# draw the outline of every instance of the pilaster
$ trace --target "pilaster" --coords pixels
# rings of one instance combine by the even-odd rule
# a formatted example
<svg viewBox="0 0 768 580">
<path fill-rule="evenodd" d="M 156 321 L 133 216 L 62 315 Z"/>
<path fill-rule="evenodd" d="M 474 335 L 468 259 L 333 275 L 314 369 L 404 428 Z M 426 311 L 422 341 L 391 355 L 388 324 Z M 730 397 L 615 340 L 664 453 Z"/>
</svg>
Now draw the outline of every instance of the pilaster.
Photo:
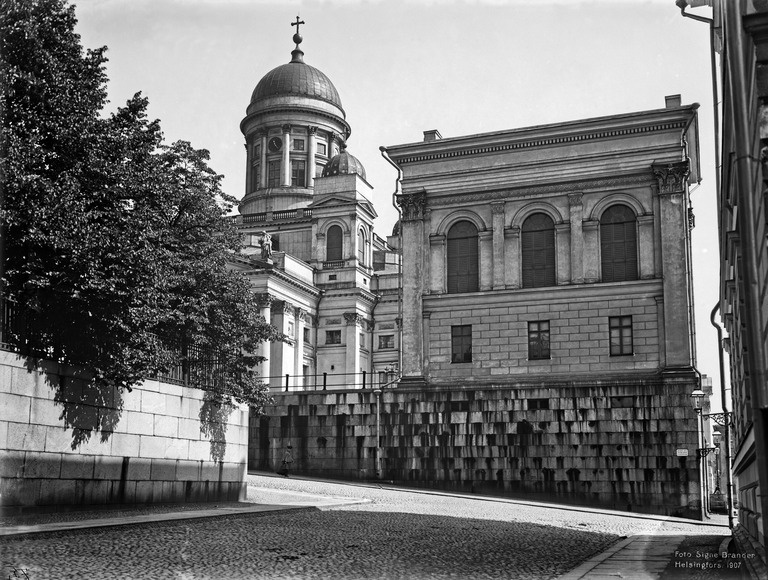
<svg viewBox="0 0 768 580">
<path fill-rule="evenodd" d="M 433 234 L 429 236 L 430 258 L 430 293 L 442 294 L 446 292 L 445 283 L 446 276 L 445 271 L 446 249 L 446 235 Z"/>
<path fill-rule="evenodd" d="M 557 285 L 565 285 L 570 283 L 570 225 L 566 223 L 555 225 L 556 268 L 556 281 Z"/>
<path fill-rule="evenodd" d="M 396 200 L 401 209 L 401 228 L 403 244 L 403 262 L 409 265 L 410 275 L 403 278 L 402 285 L 403 304 L 402 309 L 402 375 L 416 381 L 423 381 L 422 303 L 424 266 L 426 248 L 424 248 L 424 215 L 427 199 L 425 190 L 414 193 L 397 195 Z"/>
<path fill-rule="evenodd" d="M 688 367 L 692 365 L 692 355 L 690 347 L 691 322 L 688 307 L 688 286 L 690 273 L 687 268 L 686 250 L 688 231 L 689 233 L 685 195 L 686 179 L 689 174 L 689 165 L 687 161 L 652 165 L 652 170 L 658 184 L 659 213 L 663 276 L 665 347 L 666 365 L 670 367 Z"/>
<path fill-rule="evenodd" d="M 584 265 L 583 261 L 584 253 L 584 240 L 582 223 L 583 219 L 583 206 L 581 193 L 573 193 L 568 195 L 570 220 L 570 258 L 571 272 L 570 276 L 572 284 L 580 284 L 584 283 Z"/>
<path fill-rule="evenodd" d="M 639 249 L 639 275 L 640 279 L 651 279 L 655 277 L 654 256 L 655 256 L 654 241 L 654 215 L 644 215 L 637 218 L 638 225 Z"/>
<path fill-rule="evenodd" d="M 363 321 L 362 315 L 355 312 L 349 312 L 343 314 L 345 323 L 346 342 L 345 372 L 347 375 L 346 379 L 348 383 L 354 383 L 357 379 L 356 375 L 360 372 L 360 350 L 361 346 L 360 341 L 360 327 Z"/>
<path fill-rule="evenodd" d="M 494 268 L 493 259 L 493 232 L 489 231 L 481 231 L 478 235 L 480 257 L 479 264 L 479 287 L 481 291 L 486 291 L 491 290 L 493 283 L 493 272 Z"/>
<path fill-rule="evenodd" d="M 507 288 L 518 289 L 521 287 L 520 278 L 520 226 L 512 226 L 504 230 L 506 248 L 504 265 L 505 277 L 505 284 Z"/>
<path fill-rule="evenodd" d="M 504 248 L 504 234 L 505 206 L 504 202 L 491 203 L 492 218 L 493 222 L 493 258 L 492 262 L 493 274 L 493 289 L 503 289 L 505 285 L 504 258 L 505 253 Z"/>
<path fill-rule="evenodd" d="M 582 229 L 584 241 L 583 261 L 584 275 L 584 283 L 595 283 L 599 281 L 600 277 L 599 263 L 600 259 L 599 228 L 599 220 L 584 220 L 582 223 Z"/>
</svg>

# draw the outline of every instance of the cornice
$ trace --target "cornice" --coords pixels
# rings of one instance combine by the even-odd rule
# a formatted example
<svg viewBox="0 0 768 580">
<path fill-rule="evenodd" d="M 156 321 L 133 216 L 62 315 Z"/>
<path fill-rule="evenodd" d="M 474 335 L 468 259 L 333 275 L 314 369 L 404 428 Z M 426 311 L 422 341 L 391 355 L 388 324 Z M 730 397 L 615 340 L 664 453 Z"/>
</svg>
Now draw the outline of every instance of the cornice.
<svg viewBox="0 0 768 580">
<path fill-rule="evenodd" d="M 390 156 L 399 166 L 410 163 L 430 161 L 526 149 L 564 145 L 572 143 L 631 136 L 647 133 L 675 130 L 682 130 L 686 125 L 686 119 L 679 119 L 634 126 L 609 129 L 579 131 L 566 135 L 561 134 L 538 138 L 526 139 L 525 135 L 517 134 L 506 135 L 508 142 L 499 144 L 498 139 L 505 135 L 493 134 L 484 134 L 429 142 L 429 151 L 405 153 L 401 156 L 396 151 L 399 147 L 416 149 L 423 148 L 423 144 L 396 146 L 388 149 Z M 496 138 L 496 142 L 473 145 L 465 143 L 469 140 L 486 140 Z M 522 129 L 518 132 L 529 132 L 535 129 L 556 129 L 559 125 L 552 125 L 541 128 Z"/>
<path fill-rule="evenodd" d="M 278 269 L 254 269 L 249 272 L 245 272 L 245 276 L 254 277 L 266 274 L 268 276 L 272 276 L 293 286 L 305 292 L 312 297 L 317 297 L 322 294 L 322 290 L 290 276 Z"/>
<path fill-rule="evenodd" d="M 429 206 L 451 205 L 477 202 L 479 197 L 483 198 L 484 203 L 516 197 L 521 193 L 531 196 L 539 196 L 549 194 L 565 194 L 582 193 L 588 190 L 596 190 L 617 187 L 644 185 L 653 185 L 655 180 L 651 171 L 642 173 L 554 183 L 548 183 L 540 185 L 528 185 L 524 184 L 493 191 L 486 190 L 458 195 L 448 192 L 444 194 L 434 194 L 429 196 Z"/>
</svg>

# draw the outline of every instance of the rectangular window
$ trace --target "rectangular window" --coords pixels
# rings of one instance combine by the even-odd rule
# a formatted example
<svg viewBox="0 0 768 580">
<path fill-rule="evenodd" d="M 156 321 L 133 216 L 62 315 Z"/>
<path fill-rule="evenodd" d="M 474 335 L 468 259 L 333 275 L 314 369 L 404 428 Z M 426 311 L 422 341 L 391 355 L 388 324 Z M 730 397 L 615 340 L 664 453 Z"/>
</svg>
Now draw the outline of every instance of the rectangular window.
<svg viewBox="0 0 768 580">
<path fill-rule="evenodd" d="M 306 327 L 303 330 L 303 340 L 305 344 L 309 344 L 310 342 L 310 329 Z"/>
<path fill-rule="evenodd" d="M 633 355 L 632 316 L 618 316 L 616 317 L 609 317 L 610 349 L 610 356 Z"/>
<path fill-rule="evenodd" d="M 464 363 L 472 361 L 472 325 L 451 326 L 452 358 L 451 363 Z"/>
<path fill-rule="evenodd" d="M 317 143 L 317 153 L 324 156 L 326 155 L 326 144 L 324 143 Z"/>
<path fill-rule="evenodd" d="M 253 150 L 253 154 L 254 158 L 259 158 L 261 154 L 261 145 L 262 144 L 259 143 L 255 144 Z"/>
<path fill-rule="evenodd" d="M 268 184 L 267 186 L 271 188 L 280 186 L 280 160 L 268 161 Z"/>
<path fill-rule="evenodd" d="M 359 338 L 360 348 L 365 348 L 365 337 L 364 333 L 359 333 Z"/>
<path fill-rule="evenodd" d="M 528 410 L 547 410 L 550 408 L 549 403 L 550 403 L 549 399 L 543 398 L 539 398 L 535 399 L 528 399 Z"/>
<path fill-rule="evenodd" d="M 293 141 L 293 149 L 297 151 L 304 151 L 305 146 L 305 142 L 304 139 L 298 139 L 294 138 Z"/>
<path fill-rule="evenodd" d="M 395 345 L 394 339 L 394 335 L 379 335 L 379 345 L 378 347 L 380 350 L 385 349 L 394 349 Z"/>
<path fill-rule="evenodd" d="M 301 160 L 295 160 L 291 162 L 292 173 L 291 184 L 292 186 L 305 187 L 305 177 L 306 173 L 305 169 L 306 165 L 305 161 Z"/>
<path fill-rule="evenodd" d="M 550 359 L 550 325 L 549 321 L 537 321 L 533 322 L 528 322 L 528 356 L 529 360 L 535 360 Z"/>
<path fill-rule="evenodd" d="M 341 344 L 341 330 L 327 330 L 326 333 L 326 344 Z"/>
</svg>

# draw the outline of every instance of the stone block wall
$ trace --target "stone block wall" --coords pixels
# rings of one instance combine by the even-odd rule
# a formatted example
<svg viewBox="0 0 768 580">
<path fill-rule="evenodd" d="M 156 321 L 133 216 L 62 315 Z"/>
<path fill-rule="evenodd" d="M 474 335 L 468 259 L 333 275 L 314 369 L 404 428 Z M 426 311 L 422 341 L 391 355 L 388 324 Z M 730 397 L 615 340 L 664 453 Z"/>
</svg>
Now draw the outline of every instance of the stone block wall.
<svg viewBox="0 0 768 580">
<path fill-rule="evenodd" d="M 429 387 L 425 390 L 395 389 L 383 391 L 379 413 L 379 440 L 381 447 L 380 478 L 402 484 L 570 503 L 589 504 L 615 509 L 691 517 L 697 517 L 700 501 L 697 460 L 697 421 L 688 396 L 695 387 L 695 377 L 664 379 L 658 375 L 645 379 L 582 382 L 497 384 L 480 387 Z M 349 479 L 373 479 L 377 477 L 377 397 L 373 392 L 360 390 L 343 392 L 312 392 L 275 395 L 275 404 L 265 410 L 265 415 L 251 422 L 249 469 L 278 469 L 286 446 L 292 445 L 297 473 Z M 687 449 L 688 457 L 678 457 L 677 449 Z"/>
<path fill-rule="evenodd" d="M 86 388 L 74 370 L 43 362 L 42 370 L 28 370 L 21 358 L 12 352 L 0 351 L 0 509 L 4 511 L 23 510 L 34 506 L 239 500 L 245 498 L 248 421 L 247 408 L 222 409 L 211 404 L 204 391 L 150 380 L 130 392 L 95 392 Z M 202 415 L 212 420 L 206 426 L 206 434 L 201 433 Z M 61 376 L 66 387 L 53 388 Z"/>
</svg>

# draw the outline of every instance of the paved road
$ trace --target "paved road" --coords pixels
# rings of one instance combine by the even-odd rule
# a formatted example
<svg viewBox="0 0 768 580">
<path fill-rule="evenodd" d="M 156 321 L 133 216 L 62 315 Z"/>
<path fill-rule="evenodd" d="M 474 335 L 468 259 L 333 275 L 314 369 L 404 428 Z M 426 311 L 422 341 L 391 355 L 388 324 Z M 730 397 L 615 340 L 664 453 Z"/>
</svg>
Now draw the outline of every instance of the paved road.
<svg viewBox="0 0 768 580">
<path fill-rule="evenodd" d="M 3 579 L 17 570 L 25 570 L 30 580 L 79 578 L 132 579 L 306 578 L 319 579 L 395 578 L 414 579 L 477 578 L 553 578 L 569 570 L 629 534 L 721 534 L 723 529 L 587 512 L 422 493 L 250 475 L 249 501 L 273 503 L 285 492 L 300 492 L 370 501 L 326 510 L 291 511 L 41 534 L 0 539 Z"/>
</svg>

